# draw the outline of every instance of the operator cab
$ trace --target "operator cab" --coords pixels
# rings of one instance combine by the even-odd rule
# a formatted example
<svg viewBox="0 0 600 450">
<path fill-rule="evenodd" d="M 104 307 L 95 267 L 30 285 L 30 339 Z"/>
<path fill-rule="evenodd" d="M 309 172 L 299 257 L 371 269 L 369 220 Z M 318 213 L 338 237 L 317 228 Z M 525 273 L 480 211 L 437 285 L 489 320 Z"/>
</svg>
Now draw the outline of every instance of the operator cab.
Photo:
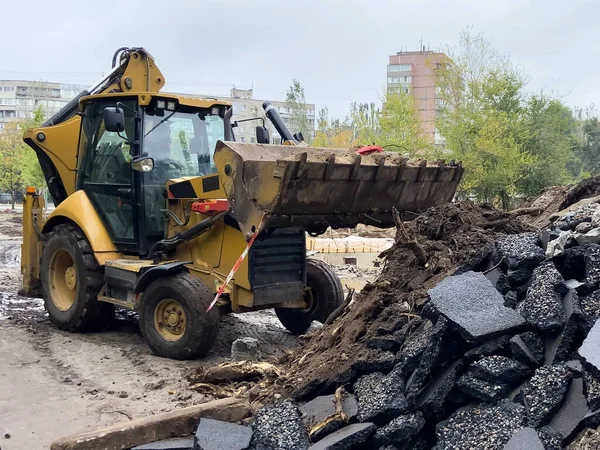
<svg viewBox="0 0 600 450">
<path fill-rule="evenodd" d="M 77 188 L 85 191 L 99 213 L 119 251 L 140 255 L 145 255 L 153 244 L 166 236 L 163 210 L 167 208 L 165 186 L 168 180 L 184 177 L 209 175 L 217 172 L 213 158 L 217 140 L 232 140 L 230 120 L 231 110 L 230 105 L 205 100 L 188 99 L 190 104 L 186 104 L 177 97 L 155 96 L 147 104 L 143 104 L 142 97 L 104 96 L 100 98 L 89 97 L 83 100 L 83 108 L 78 167 Z"/>
</svg>

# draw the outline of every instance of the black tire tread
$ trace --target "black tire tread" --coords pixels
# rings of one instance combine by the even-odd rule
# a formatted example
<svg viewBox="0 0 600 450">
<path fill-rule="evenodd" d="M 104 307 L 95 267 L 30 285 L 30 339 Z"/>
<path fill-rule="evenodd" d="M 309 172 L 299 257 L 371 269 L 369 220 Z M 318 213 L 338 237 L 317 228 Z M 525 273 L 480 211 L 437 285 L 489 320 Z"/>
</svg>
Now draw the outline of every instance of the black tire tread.
<svg viewBox="0 0 600 450">
<path fill-rule="evenodd" d="M 152 352 L 159 356 L 183 360 L 200 358 L 206 355 L 212 346 L 218 334 L 220 317 L 218 308 L 213 308 L 209 313 L 205 312 L 213 298 L 211 291 L 198 279 L 187 272 L 182 272 L 174 276 L 162 277 L 150 283 L 142 295 L 139 313 L 139 320 L 141 332 Z M 176 300 L 186 309 L 186 316 L 197 321 L 198 327 L 189 331 L 188 337 L 184 342 L 185 336 L 181 340 L 174 343 L 166 344 L 154 329 L 154 308 L 159 300 L 167 297 L 160 294 L 160 290 L 170 290 L 179 293 L 171 296 Z M 158 298 L 152 297 L 159 294 Z"/>
<path fill-rule="evenodd" d="M 92 329 L 96 329 L 101 323 L 103 319 L 108 319 L 112 314 L 114 310 L 113 306 L 109 304 L 102 304 L 97 300 L 97 296 L 104 284 L 103 269 L 97 262 L 92 249 L 86 237 L 79 227 L 73 224 L 59 224 L 52 231 L 46 245 L 54 239 L 60 238 L 64 239 L 68 242 L 81 253 L 84 264 L 86 283 L 86 291 L 83 308 L 80 314 L 72 321 L 68 323 L 62 322 L 51 313 L 48 307 L 47 303 L 52 301 L 43 288 L 45 306 L 50 316 L 51 321 L 58 327 L 67 331 L 76 332 L 88 331 Z M 41 267 L 43 271 L 47 270 L 46 267 Z"/>
<path fill-rule="evenodd" d="M 315 259 L 307 259 L 307 284 L 313 289 L 318 288 L 322 291 L 315 309 L 309 313 L 297 309 L 285 308 L 275 308 L 276 315 L 284 327 L 293 334 L 303 334 L 309 329 L 312 322 L 314 320 L 324 323 L 329 316 L 343 301 L 343 288 L 340 279 L 330 266 L 326 262 Z"/>
</svg>

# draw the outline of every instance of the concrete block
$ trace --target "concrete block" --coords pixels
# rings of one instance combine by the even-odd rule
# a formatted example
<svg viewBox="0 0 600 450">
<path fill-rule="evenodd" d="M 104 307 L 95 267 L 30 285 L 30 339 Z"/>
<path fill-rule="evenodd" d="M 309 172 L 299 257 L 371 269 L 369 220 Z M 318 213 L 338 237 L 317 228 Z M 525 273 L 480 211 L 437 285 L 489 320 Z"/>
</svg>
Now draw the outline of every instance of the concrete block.
<svg viewBox="0 0 600 450">
<path fill-rule="evenodd" d="M 302 420 L 307 430 L 312 430 L 315 425 L 330 417 L 336 413 L 335 399 L 333 395 L 321 396 L 299 407 L 302 416 Z M 310 438 L 312 442 L 317 442 L 325 436 L 343 427 L 347 423 L 340 419 L 330 421 L 323 427 L 310 434 Z M 350 421 L 356 417 L 358 410 L 358 404 L 355 396 L 344 392 L 342 399 L 342 409 Z"/>
<path fill-rule="evenodd" d="M 600 373 L 600 320 L 598 320 L 588 334 L 578 351 L 579 355 L 584 359 L 586 364 L 597 374 Z"/>
<path fill-rule="evenodd" d="M 231 422 L 239 422 L 250 414 L 250 406 L 246 400 L 231 398 L 226 398 L 175 410 L 170 412 L 119 423 L 92 431 L 60 439 L 51 444 L 51 450 L 121 450 L 156 441 L 179 436 L 191 435 L 196 429 L 200 418 L 211 418 Z"/>
<path fill-rule="evenodd" d="M 481 359 L 471 364 L 469 370 L 475 377 L 497 383 L 504 383 L 509 384 L 520 381 L 531 374 L 531 369 L 524 364 L 504 356 L 493 355 Z"/>
<path fill-rule="evenodd" d="M 545 351 L 545 344 L 541 337 L 536 332 L 528 332 L 512 337 L 510 340 L 511 349 L 513 357 L 519 361 L 534 367 L 539 365 L 544 361 Z"/>
<path fill-rule="evenodd" d="M 260 361 L 262 357 L 260 352 L 259 343 L 258 339 L 250 337 L 243 337 L 237 339 L 232 343 L 231 354 L 231 359 L 234 361 Z"/>
<path fill-rule="evenodd" d="M 562 277 L 551 261 L 547 261 L 536 268 L 533 273 L 532 282 L 527 291 L 525 300 L 518 305 L 518 310 L 527 321 L 530 324 L 541 332 L 550 333 L 561 331 L 566 322 L 566 313 L 563 306 L 562 299 L 567 290 Z"/>
<path fill-rule="evenodd" d="M 223 449 L 234 450 L 244 450 L 249 447 L 253 432 L 250 427 L 209 419 L 201 419 L 195 434 L 195 445 L 194 450 L 219 450 Z"/>
<path fill-rule="evenodd" d="M 343 428 L 331 434 L 310 447 L 309 450 L 346 450 L 364 448 L 364 446 L 375 431 L 377 427 L 372 423 L 358 423 Z"/>
<path fill-rule="evenodd" d="M 540 262 L 544 260 L 544 250 L 538 244 L 538 235 L 534 232 L 529 233 L 523 233 L 514 235 L 510 235 L 498 241 L 497 246 L 499 255 L 504 258 L 509 268 L 514 269 L 525 268 L 535 268 Z"/>
<path fill-rule="evenodd" d="M 498 449 L 503 447 L 517 431 L 524 427 L 525 419 L 525 411 L 523 406 L 509 402 L 504 401 L 496 405 L 474 405 L 460 409 L 454 413 L 446 420 L 437 424 L 436 429 L 437 443 L 434 450 L 455 449 Z"/>
<path fill-rule="evenodd" d="M 377 424 L 384 424 L 393 418 L 406 412 L 408 408 L 407 400 L 404 395 L 405 384 L 402 378 L 396 369 L 387 375 L 378 372 L 360 377 L 354 385 L 354 391 L 358 398 L 358 410 L 357 419 L 361 422 L 374 422 Z"/>
<path fill-rule="evenodd" d="M 470 396 L 475 399 L 490 403 L 494 403 L 503 398 L 510 392 L 510 385 L 477 378 L 471 372 L 467 372 L 458 379 L 455 385 L 456 389 Z"/>
<path fill-rule="evenodd" d="M 374 439 L 376 445 L 383 446 L 391 444 L 399 446 L 408 443 L 412 438 L 418 434 L 425 424 L 425 420 L 421 412 L 415 412 L 396 417 L 387 424 L 380 428 L 375 432 Z"/>
<path fill-rule="evenodd" d="M 194 437 L 191 438 L 177 438 L 164 440 L 142 445 L 135 447 L 130 450 L 194 450 Z"/>
<path fill-rule="evenodd" d="M 527 384 L 524 390 L 524 401 L 530 425 L 534 427 L 539 427 L 547 424 L 555 413 L 560 407 L 565 397 L 572 377 L 572 373 L 564 363 L 559 365 L 545 366 L 538 368 L 533 376 Z"/>
<path fill-rule="evenodd" d="M 454 329 L 468 342 L 477 343 L 520 330 L 524 325 L 524 319 L 515 311 L 505 307 L 503 297 L 482 273 L 468 272 L 461 275 L 446 278 L 435 287 L 428 291 L 433 305 L 440 313 L 448 319 L 450 328 Z"/>
<path fill-rule="evenodd" d="M 274 405 L 261 408 L 255 415 L 252 427 L 254 431 L 251 443 L 251 448 L 275 450 L 306 450 L 309 446 L 309 440 L 308 433 L 302 422 L 300 412 L 294 402 L 289 399 Z"/>
<path fill-rule="evenodd" d="M 545 450 L 545 448 L 535 430 L 535 429 L 527 427 L 520 430 L 516 432 L 504 446 L 503 450 Z"/>
<path fill-rule="evenodd" d="M 564 438 L 563 443 L 567 442 L 578 432 L 583 421 L 589 410 L 587 402 L 583 392 L 583 379 L 574 379 L 571 383 L 567 392 L 564 402 L 560 408 L 552 418 L 550 422 L 550 426 L 559 432 Z"/>
</svg>

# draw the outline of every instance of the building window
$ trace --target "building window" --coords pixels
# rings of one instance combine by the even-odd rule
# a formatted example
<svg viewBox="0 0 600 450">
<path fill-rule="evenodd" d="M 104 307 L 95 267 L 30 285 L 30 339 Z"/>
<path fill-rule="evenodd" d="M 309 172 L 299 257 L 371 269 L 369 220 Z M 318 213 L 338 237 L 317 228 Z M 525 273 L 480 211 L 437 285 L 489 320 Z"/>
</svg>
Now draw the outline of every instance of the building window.
<svg viewBox="0 0 600 450">
<path fill-rule="evenodd" d="M 274 138 L 273 137 L 272 142 L 275 145 L 279 145 L 281 143 L 281 139 L 279 138 Z"/>
<path fill-rule="evenodd" d="M 0 123 L 0 130 L 2 130 L 3 129 L 5 124 L 4 123 Z"/>
<path fill-rule="evenodd" d="M 240 137 L 240 142 L 244 143 L 245 141 L 246 143 L 246 138 L 244 137 Z"/>
<path fill-rule="evenodd" d="M 411 76 L 407 76 L 403 77 L 403 82 L 411 82 L 412 78 Z"/>
<path fill-rule="evenodd" d="M 246 105 L 244 105 L 246 104 L 242 105 L 242 111 L 246 111 Z"/>
<path fill-rule="evenodd" d="M 388 72 L 400 72 L 411 71 L 411 64 L 390 64 L 392 65 L 388 65 Z"/>
<path fill-rule="evenodd" d="M 251 143 L 256 143 L 256 138 L 255 137 L 251 137 Z"/>
<path fill-rule="evenodd" d="M 246 131 L 246 127 L 244 126 L 240 126 L 240 131 L 241 133 L 245 133 Z"/>
</svg>

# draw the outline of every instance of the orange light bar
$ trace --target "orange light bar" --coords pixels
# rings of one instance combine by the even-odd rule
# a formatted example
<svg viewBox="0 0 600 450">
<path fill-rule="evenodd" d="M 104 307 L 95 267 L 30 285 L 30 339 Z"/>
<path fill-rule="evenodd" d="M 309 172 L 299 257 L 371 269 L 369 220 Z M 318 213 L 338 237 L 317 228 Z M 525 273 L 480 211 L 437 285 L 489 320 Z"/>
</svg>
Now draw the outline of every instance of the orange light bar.
<svg viewBox="0 0 600 450">
<path fill-rule="evenodd" d="M 27 188 L 26 186 L 26 194 L 29 195 L 35 195 L 37 193 L 37 189 L 36 188 L 32 186 L 28 186 Z"/>
</svg>

